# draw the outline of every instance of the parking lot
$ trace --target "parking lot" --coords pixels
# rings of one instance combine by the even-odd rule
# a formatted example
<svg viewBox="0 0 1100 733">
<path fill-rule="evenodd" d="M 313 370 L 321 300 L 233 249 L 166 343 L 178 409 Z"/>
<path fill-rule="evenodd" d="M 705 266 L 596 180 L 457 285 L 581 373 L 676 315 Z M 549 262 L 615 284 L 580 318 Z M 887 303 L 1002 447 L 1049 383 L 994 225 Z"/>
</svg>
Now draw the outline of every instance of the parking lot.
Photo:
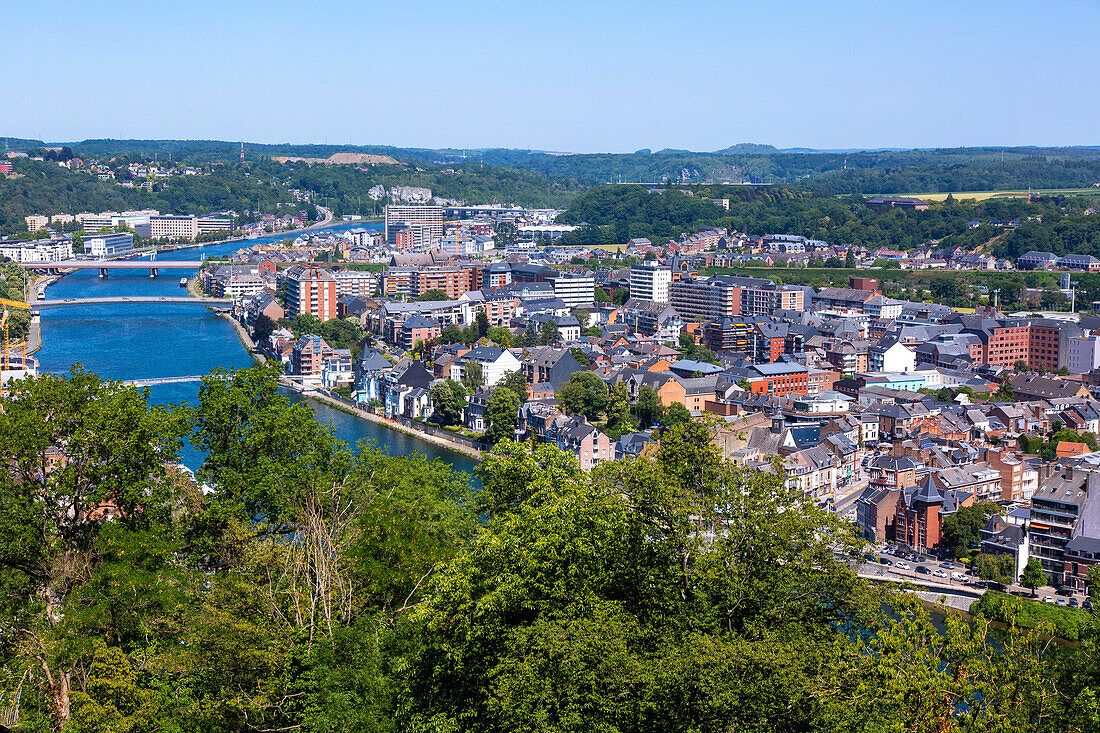
<svg viewBox="0 0 1100 733">
<path fill-rule="evenodd" d="M 912 552 L 904 548 L 884 547 L 863 553 L 864 563 L 861 568 L 863 572 L 888 577 L 924 582 L 933 582 L 981 593 L 991 589 L 1013 594 L 1025 598 L 1073 608 L 1091 609 L 1090 601 L 1083 595 L 1057 591 L 1047 585 L 1033 590 L 1016 585 L 1006 586 L 985 581 L 973 576 L 964 566 L 954 562 Z"/>
</svg>

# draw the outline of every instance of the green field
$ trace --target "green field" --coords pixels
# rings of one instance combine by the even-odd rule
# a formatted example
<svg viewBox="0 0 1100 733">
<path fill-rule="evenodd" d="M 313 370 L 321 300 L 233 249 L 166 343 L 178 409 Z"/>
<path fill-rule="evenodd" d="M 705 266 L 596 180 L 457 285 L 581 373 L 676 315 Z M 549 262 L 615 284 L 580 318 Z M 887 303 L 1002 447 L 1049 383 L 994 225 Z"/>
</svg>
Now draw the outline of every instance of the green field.
<svg viewBox="0 0 1100 733">
<path fill-rule="evenodd" d="M 904 194 L 904 196 L 919 198 L 931 202 L 943 202 L 949 195 L 958 200 L 983 201 L 996 198 L 1014 199 L 1023 198 L 1029 196 L 1029 190 L 1019 191 L 997 191 L 934 193 L 914 193 Z M 1100 198 L 1100 188 L 1096 187 L 1086 188 L 1054 189 L 1037 189 L 1030 191 L 1030 196 L 1093 196 Z M 864 194 L 868 196 L 879 194 Z"/>
</svg>

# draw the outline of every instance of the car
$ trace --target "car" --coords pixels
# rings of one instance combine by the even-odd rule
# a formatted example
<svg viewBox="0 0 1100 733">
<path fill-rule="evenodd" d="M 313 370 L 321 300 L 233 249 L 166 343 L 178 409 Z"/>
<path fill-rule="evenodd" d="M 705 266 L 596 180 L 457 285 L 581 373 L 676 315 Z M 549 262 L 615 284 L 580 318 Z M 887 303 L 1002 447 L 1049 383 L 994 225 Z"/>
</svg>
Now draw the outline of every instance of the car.
<svg viewBox="0 0 1100 733">
<path fill-rule="evenodd" d="M 1067 606 L 1067 600 L 1064 598 L 1058 598 L 1056 601 L 1056 605 L 1063 606 Z"/>
<path fill-rule="evenodd" d="M 920 574 L 929 575 L 931 574 L 931 570 L 925 566 L 918 566 L 915 571 Z"/>
<path fill-rule="evenodd" d="M 969 582 L 969 577 L 964 574 L 960 572 L 955 572 L 951 573 L 951 579 L 960 582 Z"/>
<path fill-rule="evenodd" d="M 864 559 L 869 562 L 877 562 L 878 558 L 874 554 L 870 553 L 865 553 L 863 556 Z"/>
<path fill-rule="evenodd" d="M 1054 603 L 1054 600 L 1052 596 L 1048 595 L 1047 595 L 1043 598 L 1043 602 L 1048 603 Z"/>
<path fill-rule="evenodd" d="M 933 576 L 940 578 L 948 578 L 948 574 L 941 569 L 937 569 L 932 572 Z"/>
<path fill-rule="evenodd" d="M 908 563 L 903 561 L 900 561 L 895 564 L 896 568 L 907 570 L 911 569 L 911 567 Z"/>
<path fill-rule="evenodd" d="M 1068 606 L 1074 608 L 1078 608 L 1080 605 L 1077 599 L 1078 598 L 1070 598 L 1068 602 Z"/>
<path fill-rule="evenodd" d="M 879 561 L 882 565 L 887 566 L 891 566 L 892 562 L 889 560 L 885 558 L 880 558 Z"/>
<path fill-rule="evenodd" d="M 945 562 L 940 564 L 940 567 L 944 569 L 949 570 L 953 569 L 955 567 L 953 563 L 949 562 Z"/>
<path fill-rule="evenodd" d="M 1083 603 L 1081 607 L 1085 610 L 1091 611 L 1093 607 L 1092 603 L 1090 599 L 1086 599 Z"/>
</svg>

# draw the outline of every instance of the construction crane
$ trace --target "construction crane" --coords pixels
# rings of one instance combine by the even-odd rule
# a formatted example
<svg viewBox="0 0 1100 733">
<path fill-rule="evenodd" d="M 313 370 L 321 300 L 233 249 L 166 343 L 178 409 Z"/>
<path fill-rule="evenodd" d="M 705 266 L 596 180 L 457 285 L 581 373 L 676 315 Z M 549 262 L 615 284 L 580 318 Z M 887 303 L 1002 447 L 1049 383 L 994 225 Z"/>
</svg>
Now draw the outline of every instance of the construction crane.
<svg viewBox="0 0 1100 733">
<path fill-rule="evenodd" d="M 0 298 L 0 306 L 4 309 L 0 318 L 0 331 L 2 331 L 2 342 L 0 342 L 0 372 L 9 370 L 12 363 L 12 350 L 18 347 L 21 351 L 21 359 L 20 364 L 25 368 L 26 360 L 26 347 L 27 343 L 25 339 L 15 343 L 11 343 L 9 329 L 10 309 L 30 310 L 30 305 L 25 302 L 11 300 Z"/>
</svg>

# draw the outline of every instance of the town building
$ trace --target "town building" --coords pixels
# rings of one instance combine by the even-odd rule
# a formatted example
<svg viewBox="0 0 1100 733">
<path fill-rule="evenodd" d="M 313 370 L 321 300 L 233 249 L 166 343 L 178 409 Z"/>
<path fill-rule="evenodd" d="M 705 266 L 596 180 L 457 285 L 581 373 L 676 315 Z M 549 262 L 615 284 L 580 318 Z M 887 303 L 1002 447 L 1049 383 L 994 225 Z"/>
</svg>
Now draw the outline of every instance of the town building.
<svg viewBox="0 0 1100 733">
<path fill-rule="evenodd" d="M 296 265 L 285 272 L 286 292 L 286 316 L 292 318 L 301 313 L 309 313 L 324 321 L 337 317 L 337 301 L 336 280 L 330 272 L 313 265 Z"/>
<path fill-rule="evenodd" d="M 444 210 L 442 206 L 428 205 L 398 205 L 392 204 L 385 207 L 385 237 L 388 244 L 396 244 L 398 230 L 409 230 L 412 235 L 412 240 L 409 244 L 413 247 L 427 247 L 443 239 L 444 231 Z"/>
<path fill-rule="evenodd" d="M 133 247 L 133 233 L 97 233 L 84 238 L 85 252 L 95 258 L 107 258 L 131 251 Z"/>
<path fill-rule="evenodd" d="M 632 299 L 650 301 L 663 304 L 669 302 L 670 292 L 670 285 L 672 281 L 672 272 L 670 267 L 653 262 L 632 266 L 630 272 L 630 294 Z"/>
</svg>

